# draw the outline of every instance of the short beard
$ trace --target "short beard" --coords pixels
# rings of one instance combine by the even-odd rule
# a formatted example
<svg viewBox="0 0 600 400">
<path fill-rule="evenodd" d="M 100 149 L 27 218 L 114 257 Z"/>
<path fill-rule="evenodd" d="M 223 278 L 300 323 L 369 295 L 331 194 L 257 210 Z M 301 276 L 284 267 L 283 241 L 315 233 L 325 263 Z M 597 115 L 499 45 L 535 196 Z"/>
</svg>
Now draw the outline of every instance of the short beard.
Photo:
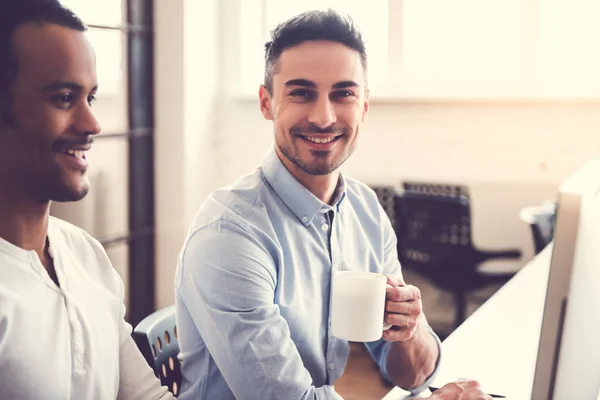
<svg viewBox="0 0 600 400">
<path fill-rule="evenodd" d="M 89 191 L 87 187 L 79 191 L 57 190 L 57 188 L 53 188 L 49 191 L 45 190 L 43 191 L 38 188 L 34 193 L 30 192 L 30 196 L 37 202 L 42 203 L 55 202 L 59 203 L 72 202 L 77 202 L 84 199 Z"/>
<path fill-rule="evenodd" d="M 77 192 L 73 191 L 63 191 L 59 192 L 55 191 L 51 197 L 50 201 L 59 202 L 76 202 L 84 199 L 89 192 L 89 188 L 86 187 L 82 190 Z"/>
<path fill-rule="evenodd" d="M 349 154 L 338 162 L 334 164 L 327 164 L 326 161 L 331 152 L 324 150 L 310 150 L 311 155 L 316 159 L 316 162 L 305 162 L 301 159 L 299 154 L 295 154 L 292 146 L 287 147 L 283 144 L 277 143 L 277 134 L 275 134 L 275 139 L 278 148 L 284 156 L 301 170 L 309 175 L 320 176 L 328 175 L 338 169 L 347 159 L 352 153 L 354 149 L 350 149 Z M 310 123 L 296 125 L 290 129 L 289 134 L 292 139 L 309 134 L 334 134 L 339 137 L 334 140 L 348 141 L 351 133 L 350 129 L 346 127 L 339 127 L 333 124 L 325 128 L 319 127 Z"/>
<path fill-rule="evenodd" d="M 311 164 L 303 162 L 299 157 L 295 156 L 289 148 L 279 144 L 277 144 L 278 148 L 285 157 L 305 173 L 316 176 L 322 176 L 330 174 L 342 165 L 346 161 L 348 157 L 342 159 L 338 165 L 325 163 Z M 314 157 L 324 159 L 329 155 L 329 151 L 325 151 L 311 150 L 311 153 Z"/>
<path fill-rule="evenodd" d="M 44 176 L 38 185 L 29 185 L 27 190 L 31 197 L 42 203 L 50 202 L 76 202 L 85 198 L 89 191 L 90 187 L 87 182 L 79 187 L 72 187 L 69 185 L 64 183 L 60 175 Z M 36 180 L 30 179 L 31 183 Z"/>
</svg>

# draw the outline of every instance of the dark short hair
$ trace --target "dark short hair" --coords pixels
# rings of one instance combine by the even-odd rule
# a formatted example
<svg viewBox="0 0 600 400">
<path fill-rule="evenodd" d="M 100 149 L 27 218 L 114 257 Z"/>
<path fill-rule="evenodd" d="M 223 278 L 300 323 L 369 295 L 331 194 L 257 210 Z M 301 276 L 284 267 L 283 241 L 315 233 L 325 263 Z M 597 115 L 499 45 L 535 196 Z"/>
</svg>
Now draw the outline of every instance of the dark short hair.
<svg viewBox="0 0 600 400">
<path fill-rule="evenodd" d="M 271 33 L 271 40 L 265 44 L 265 67 L 264 84 L 268 90 L 272 91 L 272 84 L 277 62 L 283 51 L 307 41 L 314 40 L 323 40 L 337 42 L 357 51 L 360 55 L 363 68 L 367 71 L 367 57 L 364 43 L 361 32 L 348 15 L 343 15 L 331 9 L 308 11 L 298 15 L 278 25 Z"/>
<path fill-rule="evenodd" d="M 10 103 L 12 82 L 16 76 L 18 65 L 18 61 L 12 45 L 12 38 L 16 29 L 25 23 L 51 23 L 83 32 L 87 29 L 84 24 L 76 15 L 57 0 L 0 0 L 0 60 L 5 60 L 0 62 L 0 116 L 5 117 Z"/>
</svg>

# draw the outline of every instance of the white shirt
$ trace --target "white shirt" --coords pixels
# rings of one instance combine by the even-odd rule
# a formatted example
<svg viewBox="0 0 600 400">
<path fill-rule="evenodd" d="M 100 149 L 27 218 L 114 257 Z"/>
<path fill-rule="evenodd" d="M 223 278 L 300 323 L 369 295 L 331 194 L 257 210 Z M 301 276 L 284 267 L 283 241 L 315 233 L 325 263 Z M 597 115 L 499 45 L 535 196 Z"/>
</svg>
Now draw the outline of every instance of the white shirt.
<svg viewBox="0 0 600 400">
<path fill-rule="evenodd" d="M 124 321 L 123 285 L 101 245 L 84 231 L 68 223 L 51 217 L 48 230 L 50 248 L 60 288 L 54 283 L 43 266 L 36 252 L 24 250 L 0 238 L 0 398 L 30 400 L 155 399 L 172 399 L 172 395 L 159 382 L 139 352 L 131 337 L 131 326 Z"/>
</svg>

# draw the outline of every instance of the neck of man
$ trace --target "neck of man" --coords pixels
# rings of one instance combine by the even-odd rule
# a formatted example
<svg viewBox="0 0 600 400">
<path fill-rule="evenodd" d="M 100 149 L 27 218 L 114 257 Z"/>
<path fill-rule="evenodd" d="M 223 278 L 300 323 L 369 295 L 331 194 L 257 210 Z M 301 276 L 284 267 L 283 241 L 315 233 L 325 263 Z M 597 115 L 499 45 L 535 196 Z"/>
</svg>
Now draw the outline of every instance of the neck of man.
<svg viewBox="0 0 600 400">
<path fill-rule="evenodd" d="M 296 177 L 306 188 L 324 203 L 331 205 L 339 179 L 340 172 L 337 170 L 327 175 L 315 176 L 304 173 L 310 179 L 303 179 L 297 175 Z"/>
<path fill-rule="evenodd" d="M 44 202 L 35 201 L 30 197 L 24 194 L 20 188 L 16 188 L 6 182 L 0 182 L 2 189 L 0 192 L 0 237 L 16 246 L 26 250 L 33 250 L 37 252 L 41 260 L 45 260 L 46 240 L 47 236 L 50 211 L 50 201 Z"/>
<path fill-rule="evenodd" d="M 338 169 L 326 175 L 313 175 L 306 172 L 294 164 L 283 155 L 279 154 L 279 157 L 285 166 L 300 183 L 305 187 L 314 195 L 324 203 L 331 205 L 333 199 L 340 175 L 340 170 Z M 279 149 L 276 150 L 279 153 Z"/>
</svg>

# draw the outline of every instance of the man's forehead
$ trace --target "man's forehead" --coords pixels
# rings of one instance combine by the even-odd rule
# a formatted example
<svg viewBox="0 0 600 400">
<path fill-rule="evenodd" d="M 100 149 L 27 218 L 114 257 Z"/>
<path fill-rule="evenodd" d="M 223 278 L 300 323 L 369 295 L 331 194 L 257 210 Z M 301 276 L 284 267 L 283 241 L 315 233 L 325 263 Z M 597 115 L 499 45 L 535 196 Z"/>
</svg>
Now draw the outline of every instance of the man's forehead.
<svg viewBox="0 0 600 400">
<path fill-rule="evenodd" d="M 29 76 L 33 74 L 41 79 L 62 79 L 74 74 L 81 75 L 94 75 L 88 78 L 95 80 L 95 55 L 83 32 L 53 24 L 45 23 L 28 23 L 18 27 L 13 36 L 13 49 L 17 57 L 19 73 L 23 71 Z"/>
<path fill-rule="evenodd" d="M 340 43 L 328 41 L 308 41 L 284 50 L 279 58 L 274 78 L 284 82 L 290 79 L 302 78 L 313 81 L 319 85 L 332 85 L 341 81 L 353 81 L 362 85 L 364 81 L 364 71 L 360 54 L 355 50 Z"/>
</svg>

